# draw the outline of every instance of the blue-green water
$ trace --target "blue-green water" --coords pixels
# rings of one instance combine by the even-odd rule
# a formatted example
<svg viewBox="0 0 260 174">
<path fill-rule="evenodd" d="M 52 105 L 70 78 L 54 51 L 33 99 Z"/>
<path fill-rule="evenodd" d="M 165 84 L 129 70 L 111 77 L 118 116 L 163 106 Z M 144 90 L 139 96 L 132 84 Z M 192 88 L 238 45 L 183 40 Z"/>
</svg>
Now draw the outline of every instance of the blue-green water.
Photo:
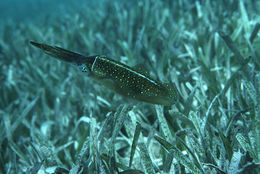
<svg viewBox="0 0 260 174">
<path fill-rule="evenodd" d="M 68 0 L 1 0 L 0 3 L 0 20 L 3 20 L 2 21 L 11 19 L 16 21 L 19 22 L 24 22 L 33 21 L 35 20 L 39 22 L 44 18 L 50 16 L 54 17 L 58 16 L 62 16 L 73 9 L 81 10 L 82 8 L 92 1 L 93 0 L 78 0 L 74 1 Z"/>
<path fill-rule="evenodd" d="M 259 174 L 260 161 L 259 125 L 260 121 L 260 33 L 260 0 L 98 0 L 1 0 L 0 5 L 0 173 L 24 173 L 29 174 L 46 173 L 51 170 L 62 170 L 66 173 L 81 173 L 74 171 L 82 169 L 83 173 L 158 173 L 194 173 L 198 174 L 237 173 Z M 166 107 L 125 97 L 107 88 L 103 84 L 117 78 L 116 70 L 110 72 L 111 64 L 103 68 L 107 73 L 101 73 L 100 84 L 93 80 L 89 73 L 83 73 L 71 65 L 53 59 L 41 50 L 31 45 L 30 41 L 56 46 L 87 56 L 95 55 L 103 55 L 129 66 L 128 70 L 143 77 L 150 77 L 163 84 L 175 85 L 180 96 Z M 96 56 L 90 71 L 96 70 L 98 56 Z M 123 92 L 134 91 L 138 93 L 139 89 L 132 86 Z M 122 73 L 128 84 L 137 79 L 128 78 Z"/>
</svg>

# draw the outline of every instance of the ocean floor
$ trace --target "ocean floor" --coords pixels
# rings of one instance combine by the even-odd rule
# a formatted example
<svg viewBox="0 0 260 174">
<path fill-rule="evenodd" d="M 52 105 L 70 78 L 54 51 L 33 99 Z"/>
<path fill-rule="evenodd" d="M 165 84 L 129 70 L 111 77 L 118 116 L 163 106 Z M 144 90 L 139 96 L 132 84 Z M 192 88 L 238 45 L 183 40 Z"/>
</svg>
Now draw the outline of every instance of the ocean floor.
<svg viewBox="0 0 260 174">
<path fill-rule="evenodd" d="M 255 174 L 260 173 L 260 19 L 260 1 L 252 0 L 221 0 L 217 1 L 203 0 L 138 0 L 57 1 L 11 0 L 0 4 L 0 45 L 0 173 L 55 174 L 65 173 L 76 174 L 84 173 L 125 174 L 159 173 L 194 174 L 235 174 L 242 173 Z M 168 87 L 173 86 L 177 91 L 178 97 L 172 97 L 172 105 L 166 106 L 144 102 L 120 95 L 104 86 L 104 81 L 98 83 L 87 73 L 80 72 L 77 67 L 53 58 L 31 45 L 30 41 L 57 46 L 86 56 L 103 55 L 134 68 L 130 71 L 148 79 L 148 77 Z M 106 74 L 103 78 L 108 81 L 115 77 Z M 126 92 L 137 89 L 127 88 Z M 148 95 L 153 95 L 153 91 Z"/>
</svg>

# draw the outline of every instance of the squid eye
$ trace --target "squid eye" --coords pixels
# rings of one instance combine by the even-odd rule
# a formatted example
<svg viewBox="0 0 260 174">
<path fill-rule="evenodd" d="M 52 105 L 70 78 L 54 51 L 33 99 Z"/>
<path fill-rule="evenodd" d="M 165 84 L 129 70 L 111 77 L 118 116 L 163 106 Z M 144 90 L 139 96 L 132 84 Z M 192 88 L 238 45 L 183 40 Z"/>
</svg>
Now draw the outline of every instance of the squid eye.
<svg viewBox="0 0 260 174">
<path fill-rule="evenodd" d="M 88 69 L 86 65 L 85 64 L 82 64 L 78 65 L 79 70 L 83 72 L 88 72 Z"/>
</svg>

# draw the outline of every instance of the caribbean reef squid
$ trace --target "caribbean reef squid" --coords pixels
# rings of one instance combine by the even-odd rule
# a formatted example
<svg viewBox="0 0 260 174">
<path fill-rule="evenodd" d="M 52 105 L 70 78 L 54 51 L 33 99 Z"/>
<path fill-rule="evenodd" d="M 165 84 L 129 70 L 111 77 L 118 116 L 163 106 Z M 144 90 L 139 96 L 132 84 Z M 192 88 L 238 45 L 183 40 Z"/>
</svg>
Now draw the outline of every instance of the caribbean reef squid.
<svg viewBox="0 0 260 174">
<path fill-rule="evenodd" d="M 79 67 L 82 72 L 88 72 L 87 75 L 109 88 L 124 96 L 126 96 L 140 101 L 167 106 L 171 106 L 177 101 L 178 97 L 178 93 L 176 89 L 173 84 L 164 84 L 150 77 L 146 73 L 139 71 L 124 64 L 106 57 L 97 55 L 95 56 L 84 56 L 80 54 L 55 46 L 51 46 L 46 44 L 42 44 L 31 41 L 30 43 L 34 46 L 39 48 L 49 55 L 58 59 L 75 65 Z"/>
</svg>

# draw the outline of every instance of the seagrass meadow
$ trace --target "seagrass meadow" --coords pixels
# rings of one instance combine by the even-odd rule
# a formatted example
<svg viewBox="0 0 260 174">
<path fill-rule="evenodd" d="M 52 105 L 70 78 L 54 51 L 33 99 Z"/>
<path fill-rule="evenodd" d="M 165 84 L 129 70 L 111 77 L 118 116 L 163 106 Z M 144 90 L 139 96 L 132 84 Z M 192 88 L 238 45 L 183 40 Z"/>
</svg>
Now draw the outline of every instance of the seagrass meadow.
<svg viewBox="0 0 260 174">
<path fill-rule="evenodd" d="M 24 20 L 6 17 L 0 21 L 0 166 L 0 174 L 10 173 L 43 174 L 112 174 L 116 173 L 127 174 L 167 174 L 260 174 L 260 7 L 260 0 L 220 0 L 216 1 L 204 0 L 113 0 L 98 0 L 94 1 L 65 2 L 62 7 L 63 13 L 47 13 L 35 12 L 32 19 L 28 18 Z M 85 55 L 103 55 L 130 66 L 141 65 L 154 80 L 174 85 L 180 97 L 170 106 L 163 106 L 138 101 L 124 97 L 97 83 L 76 67 L 56 60 L 30 45 L 30 41 L 55 45 Z"/>
</svg>

